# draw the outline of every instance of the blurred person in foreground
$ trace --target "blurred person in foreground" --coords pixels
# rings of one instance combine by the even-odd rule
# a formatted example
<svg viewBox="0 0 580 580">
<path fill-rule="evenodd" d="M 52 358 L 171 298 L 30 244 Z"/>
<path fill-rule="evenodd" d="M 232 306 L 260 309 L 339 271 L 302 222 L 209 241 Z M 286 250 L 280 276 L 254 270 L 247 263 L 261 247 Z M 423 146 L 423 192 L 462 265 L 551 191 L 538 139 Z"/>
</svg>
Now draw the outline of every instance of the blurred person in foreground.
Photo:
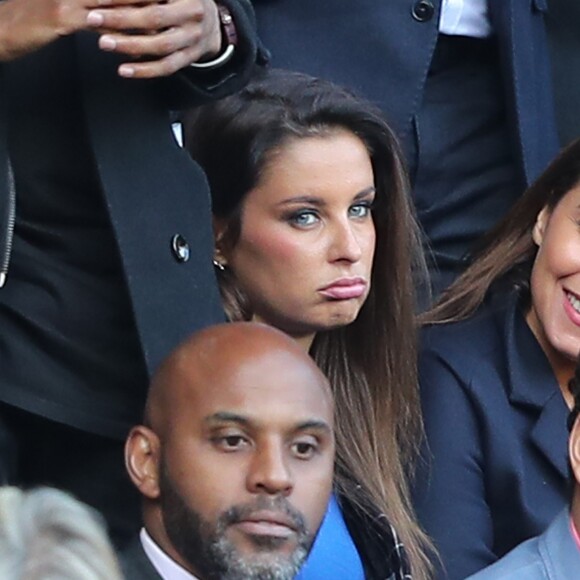
<svg viewBox="0 0 580 580">
<path fill-rule="evenodd" d="M 118 580 L 122 578 L 116 558 L 99 515 L 87 506 L 62 491 L 50 488 L 38 488 L 26 491 L 13 487 L 2 487 L 0 491 L 0 579 L 5 580 L 40 580 L 49 579 L 68 580 Z"/>
</svg>

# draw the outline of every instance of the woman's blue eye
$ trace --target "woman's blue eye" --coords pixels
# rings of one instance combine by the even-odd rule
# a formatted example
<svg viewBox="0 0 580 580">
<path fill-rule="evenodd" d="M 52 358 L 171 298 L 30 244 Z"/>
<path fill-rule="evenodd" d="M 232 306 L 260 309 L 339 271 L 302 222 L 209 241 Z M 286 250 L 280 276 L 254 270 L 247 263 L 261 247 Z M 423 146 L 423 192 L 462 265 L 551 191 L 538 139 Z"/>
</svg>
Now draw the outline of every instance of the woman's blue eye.
<svg viewBox="0 0 580 580">
<path fill-rule="evenodd" d="M 308 226 L 312 225 L 317 222 L 318 218 L 315 212 L 307 211 L 302 211 L 295 214 L 291 216 L 290 220 L 294 225 L 303 226 Z"/>
<path fill-rule="evenodd" d="M 352 217 L 361 218 L 366 217 L 370 214 L 371 210 L 371 206 L 368 202 L 354 205 L 349 208 L 349 215 Z"/>
</svg>

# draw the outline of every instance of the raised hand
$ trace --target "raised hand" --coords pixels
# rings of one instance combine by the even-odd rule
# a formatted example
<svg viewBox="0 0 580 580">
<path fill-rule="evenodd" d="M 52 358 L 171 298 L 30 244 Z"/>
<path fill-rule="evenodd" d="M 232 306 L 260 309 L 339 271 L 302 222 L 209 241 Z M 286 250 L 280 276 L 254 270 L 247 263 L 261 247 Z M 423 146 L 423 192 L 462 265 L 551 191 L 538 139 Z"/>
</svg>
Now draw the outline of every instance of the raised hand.
<svg viewBox="0 0 580 580">
<path fill-rule="evenodd" d="M 0 3 L 0 61 L 9 61 L 39 49 L 60 37 L 82 30 L 93 30 L 100 35 L 99 45 L 102 50 L 120 52 L 131 58 L 119 67 L 119 74 L 124 77 L 149 78 L 169 75 L 197 60 L 211 58 L 218 53 L 222 42 L 217 7 L 213 0 L 88 0 L 6 0 Z"/>
<path fill-rule="evenodd" d="M 89 28 L 88 17 L 92 10 L 99 6 L 99 0 L 6 0 L 0 3 L 0 61 L 9 61 L 39 49 L 60 37 L 65 36 L 80 30 Z"/>
<path fill-rule="evenodd" d="M 153 0 L 142 1 L 137 4 L 128 0 L 110 0 L 111 4 L 105 5 L 106 0 L 101 0 L 101 6 L 88 14 L 89 24 L 99 30 L 107 30 L 99 39 L 99 45 L 103 50 L 119 52 L 131 56 L 131 61 L 119 66 L 119 74 L 126 77 L 147 78 L 169 75 L 193 62 L 206 58 L 211 58 L 218 53 L 222 41 L 217 8 L 213 0 L 171 0 L 164 2 Z"/>
</svg>

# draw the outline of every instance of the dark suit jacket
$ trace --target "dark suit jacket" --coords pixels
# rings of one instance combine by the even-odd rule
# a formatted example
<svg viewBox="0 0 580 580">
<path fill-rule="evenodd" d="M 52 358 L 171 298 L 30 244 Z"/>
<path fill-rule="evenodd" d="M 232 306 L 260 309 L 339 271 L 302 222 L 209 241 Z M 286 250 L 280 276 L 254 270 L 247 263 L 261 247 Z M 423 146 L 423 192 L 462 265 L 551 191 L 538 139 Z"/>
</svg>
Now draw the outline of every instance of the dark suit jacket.
<svg viewBox="0 0 580 580">
<path fill-rule="evenodd" d="M 121 567 L 125 580 L 163 580 L 153 566 L 143 549 L 140 539 L 136 538 L 124 552 L 120 556 Z"/>
<path fill-rule="evenodd" d="M 580 36 L 578 32 L 580 28 L 580 3 L 576 0 L 548 0 L 549 11 L 547 20 L 548 26 L 548 36 L 550 44 L 554 85 L 554 93 L 559 134 L 563 145 L 580 136 L 580 116 L 577 111 L 580 100 Z"/>
<path fill-rule="evenodd" d="M 567 503 L 567 408 L 548 361 L 525 321 L 516 294 L 498 297 L 467 321 L 428 328 L 424 331 L 420 356 L 421 393 L 429 453 L 419 475 L 415 497 L 419 519 L 434 540 L 450 578 L 461 579 L 492 563 L 524 540 L 543 532 L 555 516 Z"/>
<path fill-rule="evenodd" d="M 403 139 L 411 134 L 411 121 L 420 104 L 437 37 L 441 0 L 427 0 L 433 7 L 432 17 L 420 23 L 412 14 L 416 0 L 254 0 L 259 34 L 272 53 L 272 65 L 300 70 L 353 88 L 380 106 Z M 557 147 L 544 19 L 546 0 L 489 0 L 491 16 L 499 40 L 508 104 L 518 159 L 525 179 L 528 183 L 540 173 L 552 157 Z"/>
<path fill-rule="evenodd" d="M 521 580 L 577 580 L 580 570 L 580 552 L 572 535 L 570 527 L 570 515 L 568 509 L 564 509 L 545 532 L 541 536 L 532 539 L 519 546 L 495 564 L 472 577 L 468 580 Z"/>
</svg>

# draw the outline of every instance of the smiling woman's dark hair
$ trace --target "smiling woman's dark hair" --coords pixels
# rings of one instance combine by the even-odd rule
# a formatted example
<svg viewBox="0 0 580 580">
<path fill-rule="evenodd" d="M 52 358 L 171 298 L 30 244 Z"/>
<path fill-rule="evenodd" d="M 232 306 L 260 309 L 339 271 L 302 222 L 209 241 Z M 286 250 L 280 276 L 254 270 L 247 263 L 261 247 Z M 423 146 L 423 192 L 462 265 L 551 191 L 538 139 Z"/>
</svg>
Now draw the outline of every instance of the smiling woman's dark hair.
<svg viewBox="0 0 580 580">
<path fill-rule="evenodd" d="M 289 140 L 329 135 L 338 130 L 349 131 L 360 139 L 368 151 L 374 174 L 376 194 L 372 215 L 376 232 L 376 247 L 369 295 L 356 320 L 345 327 L 318 332 L 309 351 L 331 382 L 337 409 L 337 487 L 363 510 L 374 514 L 378 510 L 386 515 L 406 546 L 415 579 L 428 577 L 428 566 L 424 551 L 428 542 L 416 523 L 410 506 L 407 478 L 415 457 L 422 431 L 417 384 L 415 326 L 414 322 L 416 275 L 425 271 L 419 233 L 410 199 L 406 174 L 398 142 L 380 112 L 365 101 L 330 83 L 300 74 L 270 70 L 237 94 L 207 106 L 197 108 L 185 122 L 185 146 L 206 172 L 211 189 L 214 215 L 227 223 L 226 233 L 220 242 L 234 247 L 241 232 L 241 208 L 246 195 L 258 184 L 265 167 Z M 244 296 L 230 268 L 225 268 L 218 276 L 226 311 L 231 320 L 252 319 L 252 306 Z"/>
<path fill-rule="evenodd" d="M 520 290 L 523 300 L 529 300 L 531 271 L 538 249 L 532 237 L 534 227 L 539 213 L 545 207 L 551 212 L 567 193 L 580 183 L 580 140 L 577 140 L 561 151 L 539 178 L 531 185 L 498 225 L 481 241 L 481 251 L 476 252 L 473 262 L 459 278 L 444 292 L 433 308 L 422 316 L 422 322 L 429 324 L 438 324 L 462 320 L 472 315 L 490 293 L 499 290 Z"/>
</svg>

